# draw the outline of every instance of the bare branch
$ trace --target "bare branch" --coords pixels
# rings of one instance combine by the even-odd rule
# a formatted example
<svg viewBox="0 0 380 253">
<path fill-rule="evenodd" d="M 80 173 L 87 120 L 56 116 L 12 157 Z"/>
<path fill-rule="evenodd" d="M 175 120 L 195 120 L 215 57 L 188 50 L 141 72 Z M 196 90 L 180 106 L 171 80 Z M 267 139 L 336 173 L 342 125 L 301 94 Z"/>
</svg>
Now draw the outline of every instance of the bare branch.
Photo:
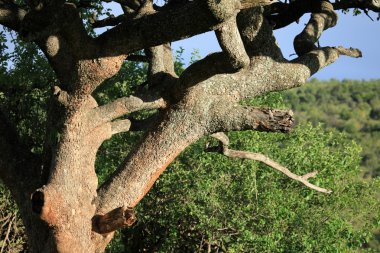
<svg viewBox="0 0 380 253">
<path fill-rule="evenodd" d="M 107 122 L 122 116 L 129 113 L 141 110 L 150 109 L 161 109 L 166 107 L 166 102 L 162 98 L 152 101 L 147 101 L 145 102 L 141 99 L 137 97 L 133 96 L 120 98 L 112 102 L 94 109 L 94 113 L 100 122 Z"/>
<path fill-rule="evenodd" d="M 93 217 L 93 223 L 92 230 L 97 233 L 102 234 L 106 234 L 114 231 L 121 228 L 132 226 L 132 225 L 136 220 L 136 216 L 133 209 L 132 208 L 124 207 L 119 207 L 103 215 L 97 215 Z"/>
<path fill-rule="evenodd" d="M 215 53 L 207 55 L 206 57 L 192 64 L 182 73 L 180 77 L 181 89 L 185 89 L 203 81 L 209 78 L 218 74 L 236 72 L 231 66 L 228 56 L 222 52 L 218 52 L 220 53 Z"/>
<path fill-rule="evenodd" d="M 310 19 L 308 23 L 304 29 L 300 34 L 295 37 L 294 42 L 294 47 L 297 54 L 301 55 L 311 51 L 312 50 L 318 48 L 315 44 L 319 39 L 323 31 L 336 25 L 338 17 L 333 8 L 332 4 L 326 1 L 321 1 L 317 12 L 312 14 Z"/>
<path fill-rule="evenodd" d="M 177 77 L 174 69 L 174 65 L 172 52 L 170 44 L 166 42 L 166 44 L 161 45 L 149 48 L 150 49 L 145 50 L 146 54 L 149 59 L 148 79 L 150 86 L 154 86 L 164 82 L 165 77 Z"/>
<path fill-rule="evenodd" d="M 331 193 L 332 191 L 317 186 L 309 182 L 308 180 L 310 177 L 314 177 L 317 173 L 316 171 L 300 176 L 293 173 L 285 167 L 272 160 L 268 157 L 264 155 L 259 153 L 255 153 L 244 151 L 239 151 L 233 150 L 228 148 L 229 142 L 228 137 L 224 133 L 220 132 L 212 135 L 211 136 L 219 140 L 223 146 L 222 153 L 226 156 L 233 158 L 239 158 L 252 160 L 259 161 L 281 172 L 290 178 L 300 182 L 306 186 L 310 188 L 319 192 L 326 193 Z"/>
<path fill-rule="evenodd" d="M 212 115 L 211 125 L 217 126 L 219 128 L 210 130 L 211 131 L 228 131 L 253 130 L 269 132 L 288 132 L 293 128 L 294 124 L 293 112 L 290 110 L 286 110 L 263 108 L 259 108 L 234 104 L 230 106 L 224 101 L 217 102 L 210 110 L 210 115 Z"/>
<path fill-rule="evenodd" d="M 359 49 L 339 47 L 323 47 L 312 51 L 300 57 L 295 59 L 291 62 L 296 64 L 300 63 L 308 68 L 310 72 L 305 74 L 309 77 L 324 67 L 336 61 L 339 57 L 339 56 L 343 55 L 356 58 L 362 57 L 361 51 Z"/>
</svg>

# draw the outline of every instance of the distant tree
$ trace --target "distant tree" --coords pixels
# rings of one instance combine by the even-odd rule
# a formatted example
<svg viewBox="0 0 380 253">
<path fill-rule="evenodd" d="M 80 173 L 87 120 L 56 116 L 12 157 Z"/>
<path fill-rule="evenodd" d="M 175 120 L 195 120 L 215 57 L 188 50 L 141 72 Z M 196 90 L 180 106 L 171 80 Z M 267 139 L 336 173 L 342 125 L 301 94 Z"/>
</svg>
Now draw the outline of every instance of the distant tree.
<svg viewBox="0 0 380 253">
<path fill-rule="evenodd" d="M 12 78 L 1 84 L 2 100 L 0 115 L 0 177 L 16 201 L 27 232 L 29 250 L 33 252 L 102 252 L 113 236 L 115 230 L 131 224 L 136 220 L 132 209 L 138 204 L 169 164 L 187 147 L 204 136 L 211 135 L 222 143 L 216 151 L 228 156 L 261 160 L 315 190 L 326 193 L 330 191 L 308 181 L 315 173 L 298 176 L 265 156 L 233 151 L 228 148 L 228 138 L 220 132 L 247 130 L 271 132 L 289 132 L 293 125 L 293 116 L 289 110 L 260 108 L 240 104 L 245 100 L 274 91 L 289 89 L 302 85 L 310 76 L 342 55 L 360 58 L 361 54 L 357 49 L 338 47 L 319 48 L 315 45 L 324 30 L 335 26 L 338 17 L 334 10 L 357 8 L 379 12 L 379 1 L 341 1 L 334 3 L 323 1 L 293 1 L 289 3 L 274 3 L 263 1 L 208 0 L 182 1 L 170 1 L 162 7 L 154 5 L 152 1 L 117 1 L 125 12 L 119 16 L 96 20 L 96 13 L 108 15 L 101 1 L 22 1 L 0 0 L 0 24 L 18 34 L 28 44 L 19 48 L 32 47 L 41 50 L 54 71 L 53 79 L 48 71 L 43 73 L 43 55 L 35 54 L 21 59 L 31 61 L 21 75 L 9 73 Z M 214 29 L 223 52 L 211 54 L 187 67 L 179 76 L 175 73 L 170 42 L 205 32 Z M 95 166 L 97 152 L 104 141 L 119 133 L 128 131 L 144 131 L 145 133 L 115 171 L 99 186 Z M 120 93 L 121 97 L 105 104 L 95 101 L 96 93 L 121 70 L 126 60 L 147 62 L 147 79 L 139 85 L 119 86 L 133 92 Z M 287 26 L 309 11 L 313 15 L 303 31 L 294 40 L 295 50 L 299 57 L 291 61 L 284 59 L 271 31 Z M 28 76 L 28 71 L 40 73 L 48 82 L 27 84 L 23 74 Z M 38 98 L 49 99 L 43 111 L 25 107 Z M 92 28 L 113 27 L 97 36 Z M 39 118 L 47 118 L 44 126 L 38 124 Z M 21 114 L 29 109 L 36 115 Z M 148 111 L 135 117 L 136 111 Z M 7 72 L 7 66 L 1 66 L 2 72 Z M 41 132 L 42 139 L 33 138 Z M 45 84 L 37 90 L 38 84 Z M 4 44 L 4 34 L 0 43 Z M 33 93 L 41 91 L 45 94 Z"/>
</svg>

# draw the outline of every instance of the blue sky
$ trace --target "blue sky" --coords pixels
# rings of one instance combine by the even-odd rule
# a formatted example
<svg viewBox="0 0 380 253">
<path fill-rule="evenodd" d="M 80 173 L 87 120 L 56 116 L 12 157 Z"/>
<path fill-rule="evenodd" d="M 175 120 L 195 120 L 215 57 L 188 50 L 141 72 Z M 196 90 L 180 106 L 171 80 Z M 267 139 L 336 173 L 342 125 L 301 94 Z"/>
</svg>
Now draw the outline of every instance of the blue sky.
<svg viewBox="0 0 380 253">
<path fill-rule="evenodd" d="M 331 29 L 325 31 L 320 39 L 320 46 L 338 46 L 353 47 L 361 49 L 363 54 L 363 58 L 356 59 L 343 56 L 336 62 L 317 73 L 313 77 L 323 80 L 334 78 L 339 79 L 380 79 L 380 21 L 376 21 L 377 13 L 369 13 L 376 20 L 372 22 L 368 17 L 364 15 L 354 16 L 350 13 L 345 15 L 339 12 L 339 18 L 337 26 Z M 202 57 L 212 52 L 221 51 L 213 32 L 209 32 L 184 40 L 173 43 L 173 49 L 177 50 L 182 46 L 185 50 L 184 58 L 187 62 L 190 58 L 191 52 L 197 49 Z M 300 21 L 299 24 L 293 24 L 285 28 L 276 31 L 275 35 L 283 51 L 284 56 L 291 60 L 294 56 L 288 57 L 295 52 L 292 45 L 294 36 L 301 32 L 310 15 L 306 14 Z"/>
</svg>

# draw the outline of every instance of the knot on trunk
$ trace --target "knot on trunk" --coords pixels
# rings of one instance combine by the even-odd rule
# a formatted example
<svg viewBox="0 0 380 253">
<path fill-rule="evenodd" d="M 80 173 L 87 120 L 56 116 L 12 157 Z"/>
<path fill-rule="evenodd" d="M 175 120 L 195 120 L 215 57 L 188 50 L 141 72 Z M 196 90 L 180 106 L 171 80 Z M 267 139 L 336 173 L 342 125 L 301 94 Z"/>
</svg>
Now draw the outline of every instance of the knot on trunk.
<svg viewBox="0 0 380 253">
<path fill-rule="evenodd" d="M 52 193 L 51 191 L 47 192 L 47 187 L 43 186 L 42 188 L 36 190 L 31 196 L 32 207 L 32 211 L 36 214 L 40 216 L 40 218 L 46 222 L 50 225 L 56 224 L 57 220 L 56 219 L 56 215 L 55 210 L 58 209 L 54 206 L 59 205 L 58 200 L 60 198 L 54 197 L 51 196 L 56 194 L 49 194 Z"/>
</svg>

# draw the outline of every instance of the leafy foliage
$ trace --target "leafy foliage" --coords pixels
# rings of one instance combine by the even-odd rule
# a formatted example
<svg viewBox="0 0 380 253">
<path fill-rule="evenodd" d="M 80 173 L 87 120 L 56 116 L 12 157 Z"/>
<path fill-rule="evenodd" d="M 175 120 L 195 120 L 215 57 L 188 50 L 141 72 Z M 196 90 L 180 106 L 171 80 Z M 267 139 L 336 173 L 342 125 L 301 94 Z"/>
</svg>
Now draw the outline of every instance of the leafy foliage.
<svg viewBox="0 0 380 253">
<path fill-rule="evenodd" d="M 357 178 L 360 147 L 350 140 L 343 134 L 331 131 L 325 131 L 322 126 L 302 125 L 290 135 L 250 132 L 230 133 L 231 148 L 265 153 L 290 168 L 294 173 L 303 174 L 316 169 L 320 172 L 314 183 L 331 189 L 335 192 L 331 195 L 322 195 L 292 181 L 276 171 L 256 162 L 230 159 L 218 154 L 205 154 L 203 150 L 208 138 L 203 139 L 190 147 L 172 164 L 156 183 L 153 189 L 138 207 L 139 221 L 133 228 L 124 231 L 125 251 L 130 252 L 209 252 L 286 252 L 353 252 L 367 242 L 371 236 L 368 229 L 379 223 L 380 214 L 373 214 L 373 210 L 379 210 L 376 191 L 379 187 L 379 181 L 361 182 Z M 260 98 L 258 103 L 265 104 L 265 98 Z M 269 100 L 273 99 L 278 94 L 269 96 Z"/>
</svg>

